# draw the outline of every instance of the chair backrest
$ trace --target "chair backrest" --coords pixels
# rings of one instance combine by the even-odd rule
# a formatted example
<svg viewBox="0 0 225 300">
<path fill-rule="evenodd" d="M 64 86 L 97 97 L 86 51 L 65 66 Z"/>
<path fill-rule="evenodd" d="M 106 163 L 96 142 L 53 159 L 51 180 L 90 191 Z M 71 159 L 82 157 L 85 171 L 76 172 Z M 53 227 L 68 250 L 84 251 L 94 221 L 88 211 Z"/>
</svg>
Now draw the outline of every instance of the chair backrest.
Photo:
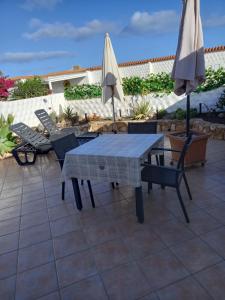
<svg viewBox="0 0 225 300">
<path fill-rule="evenodd" d="M 50 141 L 42 135 L 40 133 L 36 132 L 29 127 L 25 124 L 21 122 L 20 123 L 14 124 L 10 126 L 10 129 L 26 142 L 30 144 L 36 148 L 41 145 L 50 145 Z"/>
<path fill-rule="evenodd" d="M 60 131 L 56 126 L 52 119 L 51 118 L 48 114 L 44 109 L 40 109 L 35 111 L 35 114 L 40 121 L 41 123 L 44 127 L 49 133 L 51 135 L 56 133 Z"/>
<path fill-rule="evenodd" d="M 59 161 L 61 168 L 63 165 L 63 164 L 65 157 L 66 152 L 67 152 L 79 146 L 79 144 L 75 134 L 70 134 L 68 135 L 67 135 L 57 139 L 51 141 L 52 146 Z"/>
<path fill-rule="evenodd" d="M 179 169 L 183 170 L 184 168 L 184 164 L 185 156 L 190 145 L 191 145 L 192 141 L 192 133 L 190 133 L 187 138 L 184 145 L 180 155 L 180 157 L 177 164 L 177 169 Z"/>
<path fill-rule="evenodd" d="M 155 122 L 128 122 L 128 133 L 131 134 L 153 134 L 157 133 L 157 122 L 153 121 Z"/>
</svg>

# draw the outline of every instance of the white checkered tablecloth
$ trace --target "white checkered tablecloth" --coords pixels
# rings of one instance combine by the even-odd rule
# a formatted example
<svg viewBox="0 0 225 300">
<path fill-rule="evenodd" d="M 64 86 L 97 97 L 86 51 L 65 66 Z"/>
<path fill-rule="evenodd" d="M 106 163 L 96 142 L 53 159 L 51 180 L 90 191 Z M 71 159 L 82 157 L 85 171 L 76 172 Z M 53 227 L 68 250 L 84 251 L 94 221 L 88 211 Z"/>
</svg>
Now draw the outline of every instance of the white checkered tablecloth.
<svg viewBox="0 0 225 300">
<path fill-rule="evenodd" d="M 116 182 L 128 184 L 137 187 L 141 185 L 141 163 L 146 159 L 147 155 L 152 147 L 162 146 L 164 138 L 163 134 L 105 134 L 68 152 L 65 157 L 62 173 L 63 180 L 73 178 L 94 180 L 99 181 Z"/>
</svg>

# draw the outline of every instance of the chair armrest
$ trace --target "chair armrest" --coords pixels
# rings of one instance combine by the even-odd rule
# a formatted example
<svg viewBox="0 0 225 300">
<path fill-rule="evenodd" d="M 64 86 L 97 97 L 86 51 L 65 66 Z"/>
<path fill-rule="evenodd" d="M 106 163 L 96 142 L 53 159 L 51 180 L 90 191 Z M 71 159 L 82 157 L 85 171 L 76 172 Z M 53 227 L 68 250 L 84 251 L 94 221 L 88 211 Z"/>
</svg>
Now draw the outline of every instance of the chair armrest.
<svg viewBox="0 0 225 300">
<path fill-rule="evenodd" d="M 181 153 L 181 151 L 169 148 L 152 148 L 151 151 L 159 150 L 160 151 L 169 151 L 174 152 Z"/>
<path fill-rule="evenodd" d="M 141 163 L 141 166 L 144 166 L 142 167 L 147 166 L 152 166 L 152 164 L 150 163 L 144 162 L 146 163 Z"/>
</svg>

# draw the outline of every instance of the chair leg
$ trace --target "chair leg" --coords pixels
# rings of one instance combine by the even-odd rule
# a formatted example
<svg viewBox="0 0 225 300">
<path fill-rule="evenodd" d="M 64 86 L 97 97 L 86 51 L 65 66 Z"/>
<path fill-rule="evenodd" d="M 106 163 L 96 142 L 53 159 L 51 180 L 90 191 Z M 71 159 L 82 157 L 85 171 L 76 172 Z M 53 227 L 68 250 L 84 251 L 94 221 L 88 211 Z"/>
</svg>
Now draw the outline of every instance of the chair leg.
<svg viewBox="0 0 225 300">
<path fill-rule="evenodd" d="M 66 199 L 65 198 L 65 182 L 62 182 L 62 200 Z"/>
<path fill-rule="evenodd" d="M 183 173 L 183 177 L 187 191 L 189 196 L 190 200 L 192 200 L 192 196 L 190 190 L 187 180 L 185 173 Z"/>
<path fill-rule="evenodd" d="M 94 209 L 95 207 L 95 203 L 94 199 L 91 185 L 90 180 L 87 180 L 88 187 L 91 200 L 92 206 Z"/>
<path fill-rule="evenodd" d="M 158 155 L 155 155 L 156 159 L 156 163 L 158 167 L 160 164 Z"/>
<path fill-rule="evenodd" d="M 111 184 L 113 190 L 114 188 L 115 190 L 115 185 L 113 181 Z"/>
<path fill-rule="evenodd" d="M 150 192 L 152 189 L 152 183 L 148 182 L 148 194 L 150 194 Z M 150 152 L 148 155 L 148 163 L 151 164 L 152 162 L 152 158 Z M 157 162 L 157 157 L 156 160 Z"/>
<path fill-rule="evenodd" d="M 160 154 L 159 157 L 159 164 L 160 166 L 164 166 L 165 163 L 164 154 Z M 162 187 L 160 188 L 165 189 L 165 186 L 163 185 L 160 186 Z"/>
<path fill-rule="evenodd" d="M 150 194 L 150 192 L 152 189 L 152 183 L 150 182 L 148 182 L 148 194 Z"/>
<path fill-rule="evenodd" d="M 184 215 L 187 223 L 188 223 L 190 222 L 186 209 L 181 196 L 180 192 L 179 187 L 176 187 L 176 189 L 179 201 Z"/>
<path fill-rule="evenodd" d="M 84 185 L 84 180 L 82 178 L 81 183 L 81 185 Z"/>
</svg>

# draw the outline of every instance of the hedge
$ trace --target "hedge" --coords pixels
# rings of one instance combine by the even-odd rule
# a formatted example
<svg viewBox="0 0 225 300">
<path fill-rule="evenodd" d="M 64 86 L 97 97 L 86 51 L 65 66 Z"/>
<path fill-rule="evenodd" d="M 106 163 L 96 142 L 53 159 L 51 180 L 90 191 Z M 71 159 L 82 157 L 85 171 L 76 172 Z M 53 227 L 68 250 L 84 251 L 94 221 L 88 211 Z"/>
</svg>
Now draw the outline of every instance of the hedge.
<svg viewBox="0 0 225 300">
<path fill-rule="evenodd" d="M 174 88 L 174 83 L 170 76 L 170 74 L 166 73 L 160 73 L 158 74 L 151 74 L 146 78 L 142 78 L 135 76 L 128 78 L 123 78 L 123 90 L 125 95 L 145 95 L 151 93 L 155 93 L 156 95 L 163 94 L 168 94 L 172 92 Z M 101 97 L 101 86 L 97 85 L 92 85 L 87 84 L 83 85 L 77 85 L 65 88 L 64 95 L 67 100 L 75 100 L 84 99 L 97 98 Z M 196 89 L 196 93 L 212 90 L 221 86 L 225 85 L 225 69 L 222 67 L 214 71 L 211 67 L 206 70 L 206 81 Z"/>
</svg>

